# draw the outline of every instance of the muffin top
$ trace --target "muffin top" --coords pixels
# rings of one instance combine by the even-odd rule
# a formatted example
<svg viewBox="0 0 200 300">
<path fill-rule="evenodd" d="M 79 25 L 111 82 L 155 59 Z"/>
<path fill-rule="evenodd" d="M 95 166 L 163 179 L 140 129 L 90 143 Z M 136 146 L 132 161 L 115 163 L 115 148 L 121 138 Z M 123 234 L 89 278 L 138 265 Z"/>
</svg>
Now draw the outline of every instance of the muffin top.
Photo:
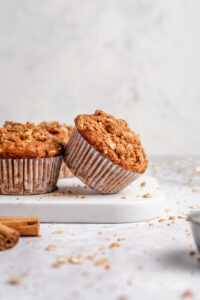
<svg viewBox="0 0 200 300">
<path fill-rule="evenodd" d="M 4 126 L 0 128 L 0 158 L 34 158 L 38 159 L 43 158 L 48 158 L 58 156 L 62 154 L 64 150 L 64 146 L 62 142 L 56 138 L 51 135 L 48 131 L 28 122 L 24 124 L 6 121 Z"/>
<path fill-rule="evenodd" d="M 54 136 L 59 139 L 66 144 L 67 144 L 68 141 L 70 136 L 73 129 L 73 126 L 67 126 L 66 124 L 62 124 L 62 126 L 59 122 L 53 121 L 55 122 L 43 122 L 38 125 L 40 127 L 45 129 Z"/>
<path fill-rule="evenodd" d="M 115 163 L 127 170 L 139 173 L 144 173 L 148 165 L 148 161 L 145 153 L 142 147 L 139 135 L 130 129 L 126 121 L 121 119 L 117 119 L 113 116 L 105 113 L 105 112 L 98 110 L 92 115 L 79 115 L 75 120 L 76 127 L 79 132 L 84 139 L 93 147 L 105 157 L 111 160 Z"/>
</svg>

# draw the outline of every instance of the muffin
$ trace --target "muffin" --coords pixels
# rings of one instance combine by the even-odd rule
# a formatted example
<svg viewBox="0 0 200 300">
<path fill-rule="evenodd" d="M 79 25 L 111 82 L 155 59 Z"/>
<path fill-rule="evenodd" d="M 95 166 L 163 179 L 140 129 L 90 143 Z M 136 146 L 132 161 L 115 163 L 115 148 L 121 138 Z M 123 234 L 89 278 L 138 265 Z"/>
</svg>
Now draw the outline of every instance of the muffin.
<svg viewBox="0 0 200 300">
<path fill-rule="evenodd" d="M 43 122 L 39 124 L 40 127 L 45 129 L 51 134 L 55 137 L 61 140 L 65 145 L 66 146 L 73 129 L 73 126 L 67 126 L 66 124 L 62 124 L 62 125 L 58 122 Z M 72 177 L 73 175 L 67 167 L 63 161 L 60 172 L 59 177 L 59 178 L 63 178 Z"/>
<path fill-rule="evenodd" d="M 53 136 L 47 131 L 28 122 L 24 124 L 12 122 L 5 122 L 4 126 L 0 128 L 0 194 L 14 194 L 18 195 L 29 194 L 37 194 L 50 192 L 55 189 L 62 161 L 62 157 L 64 150 L 64 146 L 62 142 Z"/>
<path fill-rule="evenodd" d="M 144 150 L 142 147 L 139 135 L 132 131 L 124 120 L 118 119 L 102 111 L 97 110 L 93 115 L 79 115 L 75 120 L 75 127 L 68 142 L 64 158 L 65 162 L 74 175 L 75 175 L 86 184 L 93 189 L 103 194 L 111 194 L 119 192 L 145 172 L 148 165 L 148 161 Z"/>
</svg>

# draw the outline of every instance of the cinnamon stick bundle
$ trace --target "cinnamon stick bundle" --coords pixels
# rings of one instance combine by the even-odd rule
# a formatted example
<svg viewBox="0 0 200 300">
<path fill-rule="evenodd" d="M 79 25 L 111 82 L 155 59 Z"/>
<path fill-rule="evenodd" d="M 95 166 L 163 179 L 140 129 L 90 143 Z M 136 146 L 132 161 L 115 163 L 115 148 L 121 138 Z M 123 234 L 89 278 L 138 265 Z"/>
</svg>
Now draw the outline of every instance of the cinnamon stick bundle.
<svg viewBox="0 0 200 300">
<path fill-rule="evenodd" d="M 4 216 L 0 216 L 0 223 L 18 231 L 19 232 L 21 236 L 38 236 L 39 234 L 40 222 L 40 218 L 38 217 L 24 217 Z"/>
<path fill-rule="evenodd" d="M 14 247 L 18 242 L 20 236 L 19 232 L 2 224 L 0 224 L 0 250 L 5 250 Z"/>
</svg>

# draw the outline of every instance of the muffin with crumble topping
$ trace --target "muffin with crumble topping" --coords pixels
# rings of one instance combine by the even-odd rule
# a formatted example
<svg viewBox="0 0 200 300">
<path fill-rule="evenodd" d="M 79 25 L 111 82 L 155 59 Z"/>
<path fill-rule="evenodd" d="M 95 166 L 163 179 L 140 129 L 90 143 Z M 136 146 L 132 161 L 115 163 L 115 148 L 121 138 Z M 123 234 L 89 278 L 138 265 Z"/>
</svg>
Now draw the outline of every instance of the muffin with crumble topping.
<svg viewBox="0 0 200 300">
<path fill-rule="evenodd" d="M 51 135 L 48 131 L 28 122 L 26 124 L 11 122 L 7 121 L 0 129 L 0 194 L 14 194 L 18 195 L 29 194 L 37 194 L 50 192 L 54 190 L 57 182 L 62 161 L 62 157 L 64 150 L 64 146 L 61 141 Z"/>
<path fill-rule="evenodd" d="M 64 158 L 65 161 L 70 170 L 80 179 L 91 188 L 103 194 L 111 194 L 116 193 L 123 189 L 145 172 L 148 165 L 148 161 L 144 150 L 141 144 L 139 135 L 132 131 L 124 120 L 118 119 L 102 111 L 97 110 L 93 115 L 79 115 L 75 120 L 75 127 L 68 142 Z"/>
<path fill-rule="evenodd" d="M 65 124 L 61 124 L 58 122 L 54 121 L 52 122 L 43 122 L 38 125 L 39 126 L 42 128 L 46 129 L 47 131 L 55 137 L 61 140 L 65 145 L 66 146 L 68 142 L 70 136 L 73 129 L 73 126 L 69 126 Z M 59 173 L 59 178 L 63 178 L 72 177 L 73 175 L 64 162 L 63 162 L 61 166 L 60 175 Z"/>
</svg>

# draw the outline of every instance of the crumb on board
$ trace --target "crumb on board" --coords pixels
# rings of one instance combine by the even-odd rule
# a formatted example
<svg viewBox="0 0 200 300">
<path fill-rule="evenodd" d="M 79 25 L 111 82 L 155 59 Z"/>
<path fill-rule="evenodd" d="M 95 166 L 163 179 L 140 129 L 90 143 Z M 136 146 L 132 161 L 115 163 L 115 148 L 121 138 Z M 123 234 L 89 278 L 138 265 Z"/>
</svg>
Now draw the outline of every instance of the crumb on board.
<svg viewBox="0 0 200 300">
<path fill-rule="evenodd" d="M 64 231 L 62 230 L 57 230 L 53 232 L 51 233 L 53 234 L 64 234 Z"/>
<path fill-rule="evenodd" d="M 104 265 L 108 263 L 108 259 L 106 258 L 102 258 L 104 259 L 101 259 L 95 262 L 95 265 L 98 266 Z"/>
<path fill-rule="evenodd" d="M 121 244 L 119 243 L 112 243 L 109 247 L 109 248 L 120 247 L 121 247 Z"/>
<path fill-rule="evenodd" d="M 12 277 L 9 279 L 9 283 L 12 285 L 19 285 L 21 282 L 22 281 L 18 278 Z"/>
<path fill-rule="evenodd" d="M 147 186 L 146 185 L 146 181 L 142 181 L 144 182 L 141 182 L 140 186 L 143 187 Z"/>
<path fill-rule="evenodd" d="M 49 251 L 53 251 L 57 249 L 57 246 L 53 245 L 48 245 L 45 250 Z"/>
<path fill-rule="evenodd" d="M 69 263 L 76 264 L 83 264 L 85 260 L 82 256 L 73 256 L 69 257 L 69 261 L 68 259 Z"/>
<path fill-rule="evenodd" d="M 192 256 L 196 255 L 196 252 L 195 251 L 191 251 L 190 250 L 189 255 Z"/>
<path fill-rule="evenodd" d="M 151 198 L 153 196 L 149 193 L 142 195 L 143 198 Z"/>
<path fill-rule="evenodd" d="M 190 298 L 194 297 L 193 292 L 191 290 L 187 290 L 182 294 L 182 298 Z"/>
</svg>

